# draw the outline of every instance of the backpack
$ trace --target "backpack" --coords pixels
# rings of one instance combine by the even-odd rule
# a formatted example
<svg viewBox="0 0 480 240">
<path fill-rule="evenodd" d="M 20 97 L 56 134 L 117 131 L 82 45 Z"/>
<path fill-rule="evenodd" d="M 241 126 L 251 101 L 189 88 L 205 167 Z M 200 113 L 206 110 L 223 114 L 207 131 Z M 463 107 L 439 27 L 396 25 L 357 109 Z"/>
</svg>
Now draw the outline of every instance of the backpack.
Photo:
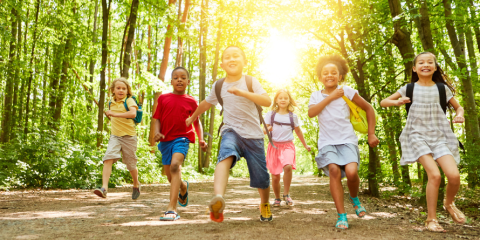
<svg viewBox="0 0 480 240">
<path fill-rule="evenodd" d="M 444 113 L 446 114 L 447 104 L 446 97 L 445 84 L 440 82 L 436 82 L 436 85 L 438 89 L 441 107 Z M 406 107 L 407 117 L 408 117 L 409 110 L 412 104 L 413 100 L 413 92 L 415 84 L 416 83 L 408 83 L 406 89 L 406 97 L 410 97 L 410 103 L 405 103 Z M 465 152 L 465 150 L 463 145 L 459 140 L 459 145 L 461 149 Z"/>
<path fill-rule="evenodd" d="M 143 112 L 142 109 L 142 104 L 138 104 L 138 102 L 135 96 L 132 96 L 133 100 L 134 100 L 138 107 L 135 118 L 130 118 L 134 121 L 135 125 L 136 125 L 142 121 Z M 129 111 L 127 104 L 128 97 L 127 97 L 124 102 L 124 106 L 127 112 Z M 110 99 L 109 104 L 109 108 L 110 110 L 111 101 Z"/>
<path fill-rule="evenodd" d="M 215 92 L 217 99 L 219 103 L 222 107 L 220 114 L 221 116 L 223 113 L 223 100 L 221 96 L 221 91 L 225 78 L 216 81 L 215 88 Z M 263 124 L 270 143 L 272 147 L 277 148 L 273 143 L 271 134 L 268 130 L 262 115 L 262 107 L 257 104 L 255 104 L 256 107 L 259 115 L 260 123 L 261 124 Z M 252 76 L 245 75 L 245 79 L 248 90 L 253 93 L 254 92 L 252 86 Z M 224 124 L 222 118 L 222 122 L 219 127 L 218 132 L 217 134 L 220 135 L 220 130 Z"/>
<path fill-rule="evenodd" d="M 283 123 L 274 121 L 274 120 L 276 113 L 275 111 L 272 111 L 271 118 L 271 126 L 273 126 L 273 124 L 282 125 L 290 125 L 292 129 L 292 132 L 295 128 L 294 126 L 293 113 L 289 111 L 289 115 L 290 123 Z"/>
</svg>

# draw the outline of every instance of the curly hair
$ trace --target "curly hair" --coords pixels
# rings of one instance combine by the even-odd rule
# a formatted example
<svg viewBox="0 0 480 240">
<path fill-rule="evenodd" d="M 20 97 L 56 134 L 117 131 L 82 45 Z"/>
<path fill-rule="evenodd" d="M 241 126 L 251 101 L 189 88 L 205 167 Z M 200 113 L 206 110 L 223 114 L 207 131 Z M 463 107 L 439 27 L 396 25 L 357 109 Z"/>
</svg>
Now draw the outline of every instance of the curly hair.
<svg viewBox="0 0 480 240">
<path fill-rule="evenodd" d="M 278 96 L 282 93 L 286 93 L 288 95 L 289 99 L 289 103 L 287 109 L 288 111 L 292 112 L 294 111 L 294 107 L 298 106 L 297 105 L 295 101 L 292 97 L 290 93 L 287 89 L 281 89 L 276 92 L 276 93 L 273 101 L 272 108 L 273 111 L 278 112 L 279 107 L 276 101 L 277 101 Z"/>
<path fill-rule="evenodd" d="M 336 65 L 339 71 L 339 74 L 343 77 L 341 81 L 345 80 L 345 78 L 349 70 L 348 64 L 346 60 L 341 56 L 336 54 L 331 54 L 333 55 L 328 55 L 320 57 L 317 64 L 316 69 L 316 73 L 318 78 L 320 79 L 322 74 L 321 75 L 324 66 L 328 64 L 332 64 Z"/>
<path fill-rule="evenodd" d="M 115 85 L 117 82 L 121 82 L 125 84 L 127 87 L 127 97 L 129 97 L 133 96 L 133 93 L 130 85 L 127 79 L 123 77 L 119 77 L 121 78 L 116 78 L 111 84 L 109 88 L 109 91 L 112 97 L 115 99 L 114 88 L 115 90 Z"/>
</svg>

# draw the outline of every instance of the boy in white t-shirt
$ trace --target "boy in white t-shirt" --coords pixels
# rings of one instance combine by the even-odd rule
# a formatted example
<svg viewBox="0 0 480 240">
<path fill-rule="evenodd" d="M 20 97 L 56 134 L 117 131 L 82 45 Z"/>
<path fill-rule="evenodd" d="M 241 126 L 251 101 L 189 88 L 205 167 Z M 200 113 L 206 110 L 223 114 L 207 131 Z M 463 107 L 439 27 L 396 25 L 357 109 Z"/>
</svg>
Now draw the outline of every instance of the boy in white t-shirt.
<svg viewBox="0 0 480 240">
<path fill-rule="evenodd" d="M 241 48 L 235 46 L 231 46 L 226 48 L 222 54 L 222 62 L 220 66 L 225 70 L 227 75 L 220 90 L 221 98 L 223 101 L 224 117 L 223 119 L 224 125 L 221 129 L 222 138 L 218 158 L 218 162 L 215 170 L 214 179 L 214 192 L 215 196 L 209 204 L 211 220 L 217 222 L 223 222 L 223 212 L 225 205 L 224 195 L 228 181 L 229 173 L 229 169 L 234 167 L 237 161 L 242 157 L 246 158 L 250 176 L 250 186 L 258 189 L 261 199 L 261 221 L 272 221 L 272 216 L 269 202 L 270 180 L 266 165 L 264 146 L 264 135 L 259 123 L 259 116 L 255 104 L 266 107 L 271 105 L 271 100 L 267 93 L 261 86 L 257 79 L 252 77 L 252 87 L 253 93 L 249 91 L 243 71 L 243 67 L 247 64 L 246 56 Z M 218 82 L 215 82 L 209 95 L 199 106 L 192 116 L 185 121 L 188 127 L 193 121 L 193 120 L 219 102 L 215 92 L 215 87 Z"/>
<path fill-rule="evenodd" d="M 342 98 L 344 95 L 358 106 L 366 111 L 368 124 L 368 141 L 370 146 L 374 147 L 378 145 L 379 141 L 375 134 L 375 113 L 373 107 L 360 96 L 356 90 L 346 86 L 342 88 L 338 85 L 344 79 L 349 69 L 346 60 L 337 55 L 324 56 L 320 58 L 316 68 L 317 76 L 323 84 L 325 88 L 320 91 L 314 92 L 310 98 L 308 114 L 310 118 L 318 117 L 319 128 L 318 153 L 316 160 L 318 168 L 323 170 L 326 175 L 330 177 L 330 190 L 336 206 L 339 218 L 336 224 L 337 228 L 344 229 L 348 229 L 348 221 L 343 202 L 343 187 L 340 179 L 347 176 L 347 183 L 350 194 L 350 201 L 352 202 L 358 217 L 364 217 L 366 213 L 365 209 L 361 204 L 357 196 L 359 189 L 360 180 L 358 174 L 358 170 L 360 162 L 358 144 L 358 139 L 350 122 L 350 110 L 346 102 Z"/>
</svg>

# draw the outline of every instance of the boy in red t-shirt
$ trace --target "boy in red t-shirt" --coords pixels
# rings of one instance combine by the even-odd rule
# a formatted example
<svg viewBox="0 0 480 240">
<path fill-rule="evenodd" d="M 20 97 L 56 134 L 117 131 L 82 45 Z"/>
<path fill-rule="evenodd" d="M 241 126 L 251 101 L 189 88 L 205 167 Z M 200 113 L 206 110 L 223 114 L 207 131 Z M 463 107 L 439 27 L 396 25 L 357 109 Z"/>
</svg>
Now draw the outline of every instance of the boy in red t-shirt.
<svg viewBox="0 0 480 240">
<path fill-rule="evenodd" d="M 158 98 L 158 104 L 153 118 L 157 119 L 155 123 L 155 141 L 160 141 L 158 148 L 162 154 L 162 161 L 168 180 L 171 184 L 170 191 L 170 202 L 166 212 L 159 219 L 165 221 L 174 221 L 180 218 L 176 210 L 177 199 L 180 205 L 184 207 L 188 205 L 188 181 L 181 181 L 181 166 L 187 155 L 189 147 L 189 143 L 195 143 L 195 134 L 191 125 L 187 128 L 184 121 L 197 109 L 198 105 L 197 101 L 191 96 L 185 94 L 185 90 L 189 83 L 189 73 L 184 67 L 176 67 L 172 72 L 172 77 L 171 84 L 173 87 L 173 93 L 163 94 Z M 203 139 L 203 130 L 197 118 L 193 124 L 199 140 L 199 144 L 204 152 L 206 149 L 207 145 Z"/>
</svg>

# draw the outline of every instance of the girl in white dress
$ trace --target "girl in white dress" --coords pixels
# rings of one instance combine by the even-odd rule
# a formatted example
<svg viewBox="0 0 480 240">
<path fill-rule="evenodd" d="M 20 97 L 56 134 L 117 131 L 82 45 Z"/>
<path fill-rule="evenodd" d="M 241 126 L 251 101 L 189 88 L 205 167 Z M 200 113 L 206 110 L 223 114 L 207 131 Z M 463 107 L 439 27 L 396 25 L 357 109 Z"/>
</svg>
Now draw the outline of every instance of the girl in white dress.
<svg viewBox="0 0 480 240">
<path fill-rule="evenodd" d="M 436 212 L 439 186 L 441 181 L 441 175 L 437 165 L 441 167 L 448 180 L 446 191 L 446 197 L 444 201 L 444 207 L 456 223 L 465 223 L 466 219 L 464 214 L 455 207 L 454 200 L 460 186 L 460 175 L 457 165 L 460 161 L 458 146 L 458 141 L 451 128 L 440 102 L 441 97 L 439 92 L 444 86 L 446 98 L 443 104 L 455 108 L 456 114 L 453 123 L 464 123 L 464 110 L 453 96 L 454 89 L 448 81 L 448 78 L 438 64 L 435 55 L 429 52 L 423 52 L 415 57 L 410 88 L 413 89 L 412 100 L 407 95 L 407 85 L 402 87 L 395 93 L 381 102 L 381 107 L 400 106 L 406 104 L 410 105 L 406 124 L 400 136 L 402 151 L 401 165 L 405 165 L 419 161 L 426 171 L 428 176 L 428 180 L 426 192 L 428 214 L 426 222 L 426 228 L 431 231 L 438 232 L 445 232 L 436 219 Z"/>
</svg>

